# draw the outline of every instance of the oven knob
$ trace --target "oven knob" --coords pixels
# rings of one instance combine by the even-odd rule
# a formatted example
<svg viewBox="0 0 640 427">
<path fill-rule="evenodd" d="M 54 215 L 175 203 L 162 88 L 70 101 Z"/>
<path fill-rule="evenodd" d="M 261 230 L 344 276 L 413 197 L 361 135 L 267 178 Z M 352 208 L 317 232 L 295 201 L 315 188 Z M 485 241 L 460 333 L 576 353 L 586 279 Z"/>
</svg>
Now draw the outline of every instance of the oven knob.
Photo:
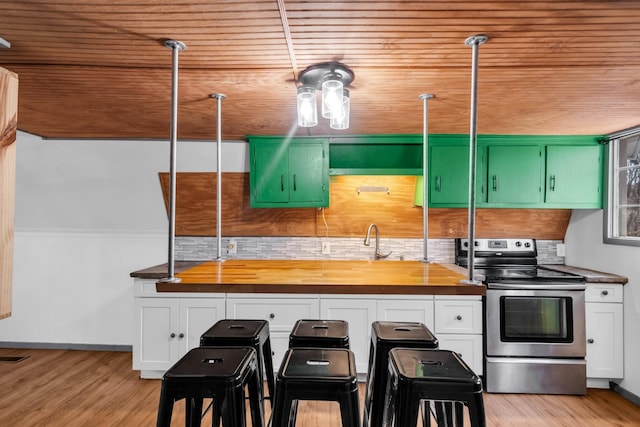
<svg viewBox="0 0 640 427">
<path fill-rule="evenodd" d="M 479 242 L 478 241 L 474 241 L 474 247 L 478 247 L 479 246 Z"/>
<path fill-rule="evenodd" d="M 464 241 L 466 242 L 463 242 L 463 247 L 467 248 L 469 245 L 468 241 Z"/>
<path fill-rule="evenodd" d="M 524 246 L 527 248 L 529 248 L 531 245 L 531 243 L 529 242 L 525 242 Z"/>
<path fill-rule="evenodd" d="M 516 247 L 519 247 L 523 244 L 519 241 L 516 241 L 515 244 Z"/>
</svg>

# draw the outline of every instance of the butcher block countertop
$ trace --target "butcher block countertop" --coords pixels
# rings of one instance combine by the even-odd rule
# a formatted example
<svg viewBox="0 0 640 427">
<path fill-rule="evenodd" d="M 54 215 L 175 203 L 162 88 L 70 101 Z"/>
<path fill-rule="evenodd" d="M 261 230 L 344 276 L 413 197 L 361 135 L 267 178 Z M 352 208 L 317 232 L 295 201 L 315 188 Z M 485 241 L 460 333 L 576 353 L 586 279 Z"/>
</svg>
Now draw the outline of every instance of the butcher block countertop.
<svg viewBox="0 0 640 427">
<path fill-rule="evenodd" d="M 461 284 L 462 280 L 466 279 L 465 270 L 455 265 L 430 263 L 425 263 L 418 261 L 392 261 L 388 260 L 368 261 L 337 260 L 245 260 L 230 259 L 222 262 L 206 261 L 189 265 L 183 264 L 175 275 L 181 282 L 158 282 L 156 288 L 158 292 L 206 292 L 229 293 L 248 293 L 363 294 L 485 295 L 484 285 L 469 285 Z M 143 277 L 151 272 L 151 268 L 130 274 L 134 277 Z"/>
</svg>

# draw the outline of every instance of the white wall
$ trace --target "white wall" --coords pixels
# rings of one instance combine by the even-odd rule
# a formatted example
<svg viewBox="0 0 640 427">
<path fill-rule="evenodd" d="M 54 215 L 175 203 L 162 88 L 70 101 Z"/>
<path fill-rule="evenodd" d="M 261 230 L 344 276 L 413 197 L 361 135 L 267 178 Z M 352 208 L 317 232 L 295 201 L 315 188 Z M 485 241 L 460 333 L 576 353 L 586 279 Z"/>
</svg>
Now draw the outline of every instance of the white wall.
<svg viewBox="0 0 640 427">
<path fill-rule="evenodd" d="M 574 210 L 570 222 L 565 239 L 566 247 L 566 256 L 565 260 L 566 264 L 617 274 L 628 277 L 629 281 L 624 288 L 624 360 L 624 380 L 619 384 L 624 388 L 637 396 L 640 395 L 640 366 L 638 362 L 640 354 L 640 337 L 637 332 L 640 324 L 640 247 L 603 244 L 602 240 L 603 230 L 603 210 Z"/>
<path fill-rule="evenodd" d="M 129 272 L 167 262 L 167 221 L 158 175 L 169 170 L 169 141 L 46 140 L 19 131 L 17 141 L 14 276 L 12 317 L 0 321 L 0 342 L 74 344 L 131 345 L 133 338 L 133 287 Z M 217 145 L 210 142 L 178 142 L 177 171 L 216 171 Z M 243 142 L 222 143 L 223 172 L 240 172 L 248 170 L 247 144 Z"/>
</svg>

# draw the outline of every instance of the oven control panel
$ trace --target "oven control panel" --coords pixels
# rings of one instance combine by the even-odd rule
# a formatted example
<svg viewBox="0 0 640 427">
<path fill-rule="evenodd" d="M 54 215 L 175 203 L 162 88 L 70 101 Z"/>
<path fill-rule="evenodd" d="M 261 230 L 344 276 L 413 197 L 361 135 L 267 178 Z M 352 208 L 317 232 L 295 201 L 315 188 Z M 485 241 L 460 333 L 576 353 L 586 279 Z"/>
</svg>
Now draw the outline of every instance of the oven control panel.
<svg viewBox="0 0 640 427">
<path fill-rule="evenodd" d="M 506 238 L 502 239 L 474 239 L 474 251 L 481 252 L 493 253 L 498 256 L 503 254 L 510 255 L 518 253 L 521 254 L 536 254 L 536 248 L 535 239 L 525 238 Z M 462 252 L 466 252 L 469 248 L 469 239 L 459 239 L 458 242 L 459 247 L 457 249 Z"/>
</svg>

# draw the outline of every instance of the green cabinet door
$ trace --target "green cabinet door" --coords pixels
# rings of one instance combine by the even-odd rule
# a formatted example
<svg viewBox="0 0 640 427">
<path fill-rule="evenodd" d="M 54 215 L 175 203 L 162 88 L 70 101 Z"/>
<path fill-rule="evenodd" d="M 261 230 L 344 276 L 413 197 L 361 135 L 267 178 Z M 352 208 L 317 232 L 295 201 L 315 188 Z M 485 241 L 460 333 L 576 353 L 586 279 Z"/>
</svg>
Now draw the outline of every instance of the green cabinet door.
<svg viewBox="0 0 640 427">
<path fill-rule="evenodd" d="M 287 207 L 291 208 L 310 207 L 324 207 L 329 206 L 328 141 L 318 138 L 308 139 L 288 139 L 276 137 L 252 137 L 250 141 L 250 206 L 256 208 L 270 208 Z"/>
<path fill-rule="evenodd" d="M 488 159 L 487 188 L 488 196 L 487 201 L 489 205 L 516 207 L 542 205 L 542 193 L 543 179 L 542 166 L 543 162 L 541 145 L 488 145 Z"/>
<path fill-rule="evenodd" d="M 574 208 L 594 208 L 598 209 L 602 207 L 602 145 L 584 146 L 562 146 L 546 146 L 546 182 L 545 203 L 559 207 Z"/>
<path fill-rule="evenodd" d="M 291 202 L 307 202 L 324 206 L 327 201 L 328 185 L 328 173 L 325 166 L 327 164 L 325 156 L 325 151 L 322 143 L 309 142 L 305 144 L 295 144 L 289 147 L 289 193 Z"/>
<path fill-rule="evenodd" d="M 253 151 L 253 161 L 251 173 L 254 175 L 254 187 L 252 191 L 252 201 L 256 203 L 287 203 L 289 200 L 289 161 L 288 150 L 280 144 L 256 144 Z"/>
<path fill-rule="evenodd" d="M 468 202 L 469 168 L 469 148 L 466 146 L 432 146 L 430 150 L 429 173 L 430 180 L 429 191 L 430 206 L 442 206 L 455 207 L 466 206 Z"/>
</svg>

